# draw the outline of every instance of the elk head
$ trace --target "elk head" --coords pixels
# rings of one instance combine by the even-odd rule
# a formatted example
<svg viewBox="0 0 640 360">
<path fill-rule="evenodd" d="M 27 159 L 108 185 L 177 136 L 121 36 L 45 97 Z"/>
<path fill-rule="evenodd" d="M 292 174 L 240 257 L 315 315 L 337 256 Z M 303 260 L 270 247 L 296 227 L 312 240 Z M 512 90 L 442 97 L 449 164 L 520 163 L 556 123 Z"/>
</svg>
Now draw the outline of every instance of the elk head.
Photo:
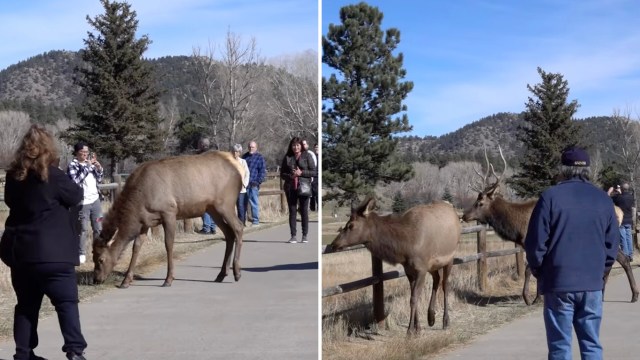
<svg viewBox="0 0 640 360">
<path fill-rule="evenodd" d="M 352 212 L 349 220 L 344 227 L 339 229 L 339 233 L 330 245 L 333 250 L 340 250 L 347 247 L 364 243 L 371 240 L 369 223 L 368 218 L 375 206 L 376 201 L 374 197 L 369 197 L 355 209 Z"/>
<path fill-rule="evenodd" d="M 117 256 L 110 251 L 115 238 L 115 235 L 112 240 L 103 238 L 105 232 L 103 231 L 93 243 L 93 251 L 94 273 L 93 271 L 94 284 L 102 284 L 113 270 L 117 260 Z"/>
<path fill-rule="evenodd" d="M 484 190 L 472 187 L 470 183 L 469 187 L 479 192 L 477 199 L 472 206 L 464 212 L 462 220 L 466 222 L 475 220 L 486 223 L 491 214 L 491 204 L 497 195 L 501 179 L 505 172 L 507 167 L 507 163 L 500 148 L 499 146 L 499 152 L 504 164 L 504 170 L 500 176 L 496 175 L 493 165 L 489 161 L 486 149 L 484 151 L 487 168 L 486 172 L 483 176 L 475 167 L 474 170 L 478 176 L 482 179 L 482 186 L 484 186 Z M 489 178 L 490 172 L 496 180 L 492 183 L 489 182 Z"/>
</svg>

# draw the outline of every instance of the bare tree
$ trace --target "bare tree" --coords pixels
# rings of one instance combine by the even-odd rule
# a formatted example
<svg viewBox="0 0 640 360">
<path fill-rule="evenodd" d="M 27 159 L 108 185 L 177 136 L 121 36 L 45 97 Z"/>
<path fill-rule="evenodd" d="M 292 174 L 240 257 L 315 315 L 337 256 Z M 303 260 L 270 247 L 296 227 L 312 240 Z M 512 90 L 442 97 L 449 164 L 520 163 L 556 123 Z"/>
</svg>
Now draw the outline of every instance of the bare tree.
<svg viewBox="0 0 640 360">
<path fill-rule="evenodd" d="M 22 138 L 31 124 L 29 115 L 27 113 L 16 111 L 0 111 L 0 128 L 3 128 L 0 132 L 0 167 L 7 167 L 12 159 Z"/>
<path fill-rule="evenodd" d="M 198 106 L 207 119 L 210 126 L 210 134 L 213 142 L 217 147 L 219 144 L 218 132 L 222 115 L 222 105 L 225 101 L 224 97 L 224 93 L 220 91 L 217 72 L 218 65 L 215 59 L 215 46 L 209 42 L 208 48 L 204 52 L 198 47 L 193 48 L 191 63 L 194 72 L 196 88 L 186 96 Z"/>
<path fill-rule="evenodd" d="M 275 101 L 269 103 L 269 106 L 283 124 L 283 127 L 289 135 L 302 133 L 304 137 L 310 137 L 317 141 L 318 97 L 318 82 L 317 53 L 310 50 L 296 57 L 283 59 L 275 66 L 281 68 L 273 72 L 270 78 Z"/>
<path fill-rule="evenodd" d="M 226 144 L 229 147 L 235 143 L 239 133 L 248 124 L 246 114 L 255 92 L 256 85 L 264 67 L 264 60 L 260 57 L 255 38 L 251 39 L 247 44 L 243 44 L 242 37 L 228 30 L 224 49 L 221 55 L 221 65 L 220 78 L 222 82 L 220 87 L 222 102 L 222 110 L 225 115 Z"/>
<path fill-rule="evenodd" d="M 636 170 L 640 162 L 640 116 L 637 116 L 635 120 L 631 118 L 631 110 L 627 109 L 624 113 L 616 109 L 613 114 L 613 138 L 615 139 L 613 148 L 610 150 L 621 160 L 621 164 L 630 182 L 635 188 Z"/>
</svg>

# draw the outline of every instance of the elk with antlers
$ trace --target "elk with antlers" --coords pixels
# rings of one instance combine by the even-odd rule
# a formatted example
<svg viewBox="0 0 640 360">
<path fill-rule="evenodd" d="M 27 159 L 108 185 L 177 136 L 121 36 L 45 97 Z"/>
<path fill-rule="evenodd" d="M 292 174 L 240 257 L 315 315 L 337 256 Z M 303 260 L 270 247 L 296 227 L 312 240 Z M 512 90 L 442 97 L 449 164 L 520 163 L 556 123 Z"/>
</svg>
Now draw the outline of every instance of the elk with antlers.
<svg viewBox="0 0 640 360">
<path fill-rule="evenodd" d="M 524 243 L 531 214 L 538 200 L 532 199 L 521 202 L 510 202 L 504 199 L 499 193 L 500 182 L 508 166 L 500 147 L 499 152 L 505 167 L 500 176 L 496 175 L 494 168 L 490 163 L 485 148 L 485 158 L 487 166 L 486 174 L 482 175 L 478 170 L 474 169 L 481 178 L 484 186 L 483 190 L 471 188 L 479 192 L 477 199 L 473 205 L 463 213 L 462 220 L 466 222 L 476 220 L 481 223 L 490 225 L 503 240 L 514 242 L 524 249 Z M 622 266 L 628 278 L 632 294 L 631 302 L 637 302 L 639 293 L 629 261 L 619 250 L 616 259 Z M 528 265 L 525 272 L 525 280 L 522 295 L 526 304 L 531 304 L 528 294 L 528 285 L 530 280 L 531 272 Z M 490 175 L 497 179 L 492 183 L 488 182 Z M 539 299 L 539 295 L 536 291 L 536 296 L 533 301 L 533 304 Z M 608 273 L 604 276 L 606 281 Z"/>
</svg>

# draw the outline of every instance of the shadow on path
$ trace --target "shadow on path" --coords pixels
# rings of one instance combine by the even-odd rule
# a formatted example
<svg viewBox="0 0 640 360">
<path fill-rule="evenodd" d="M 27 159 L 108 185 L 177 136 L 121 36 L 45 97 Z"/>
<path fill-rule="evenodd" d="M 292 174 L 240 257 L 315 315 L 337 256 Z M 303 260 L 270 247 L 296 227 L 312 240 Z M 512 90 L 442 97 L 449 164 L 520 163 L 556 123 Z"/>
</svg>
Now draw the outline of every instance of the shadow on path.
<svg viewBox="0 0 640 360">
<path fill-rule="evenodd" d="M 308 263 L 288 264 L 284 264 L 276 265 L 268 267 L 246 267 L 241 269 L 250 272 L 263 272 L 283 270 L 318 270 L 318 262 L 306 262 Z"/>
</svg>

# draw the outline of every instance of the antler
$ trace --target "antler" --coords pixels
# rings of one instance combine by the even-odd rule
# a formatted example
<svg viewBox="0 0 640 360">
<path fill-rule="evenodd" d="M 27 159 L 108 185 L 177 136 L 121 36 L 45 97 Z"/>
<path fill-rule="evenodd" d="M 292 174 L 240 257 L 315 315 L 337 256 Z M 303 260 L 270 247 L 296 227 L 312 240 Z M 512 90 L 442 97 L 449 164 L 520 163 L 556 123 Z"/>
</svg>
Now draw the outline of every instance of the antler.
<svg viewBox="0 0 640 360">
<path fill-rule="evenodd" d="M 488 158 L 486 146 L 484 149 L 484 152 L 486 164 L 486 172 L 483 176 L 474 166 L 474 171 L 482 180 L 481 184 L 484 188 L 498 184 L 506 171 L 507 164 L 500 146 L 499 147 L 499 152 L 502 159 L 504 163 L 504 168 L 502 173 L 498 176 L 495 171 L 493 166 L 490 162 Z M 488 180 L 490 174 L 497 179 L 493 184 L 489 184 Z M 482 189 L 478 189 L 473 186 L 470 183 L 468 187 L 475 191 L 480 192 L 485 191 Z"/>
</svg>

